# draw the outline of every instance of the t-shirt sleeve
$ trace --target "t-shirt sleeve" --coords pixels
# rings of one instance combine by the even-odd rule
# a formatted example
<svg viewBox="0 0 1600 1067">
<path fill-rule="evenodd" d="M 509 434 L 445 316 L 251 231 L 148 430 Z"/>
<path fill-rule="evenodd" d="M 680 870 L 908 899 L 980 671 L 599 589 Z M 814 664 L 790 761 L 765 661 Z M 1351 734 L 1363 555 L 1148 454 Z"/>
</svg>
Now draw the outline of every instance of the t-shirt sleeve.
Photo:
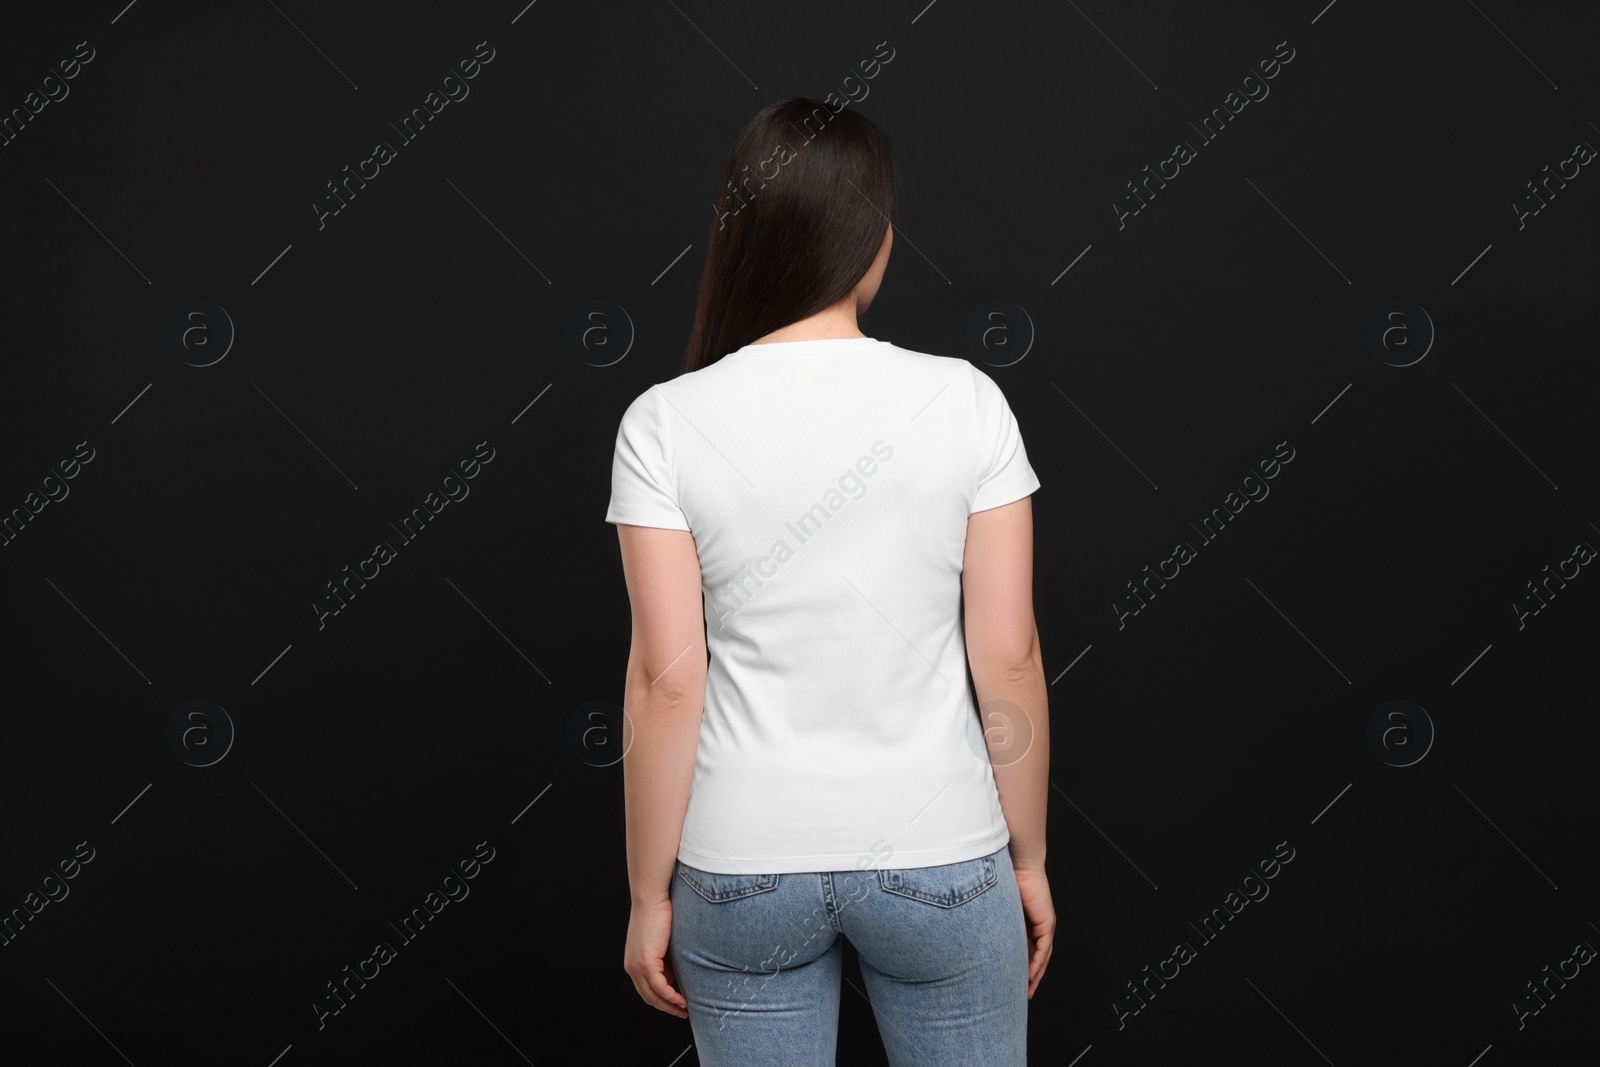
<svg viewBox="0 0 1600 1067">
<path fill-rule="evenodd" d="M 676 498 L 668 456 L 664 404 L 656 387 L 652 387 L 633 401 L 623 415 L 616 439 L 611 478 L 611 494 L 606 520 L 610 523 L 683 530 L 690 530 L 690 525 Z"/>
<path fill-rule="evenodd" d="M 977 428 L 980 451 L 980 473 L 971 512 L 983 511 L 1016 501 L 1031 494 L 1041 485 L 1029 462 L 1018 424 L 1003 392 L 987 373 L 969 363 L 974 377 Z"/>
</svg>

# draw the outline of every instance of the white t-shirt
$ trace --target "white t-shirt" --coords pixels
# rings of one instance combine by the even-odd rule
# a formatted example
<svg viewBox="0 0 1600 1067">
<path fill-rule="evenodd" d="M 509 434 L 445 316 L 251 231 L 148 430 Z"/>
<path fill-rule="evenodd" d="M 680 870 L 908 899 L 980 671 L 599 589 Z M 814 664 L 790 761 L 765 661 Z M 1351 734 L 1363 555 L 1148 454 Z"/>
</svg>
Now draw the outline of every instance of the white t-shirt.
<svg viewBox="0 0 1600 1067">
<path fill-rule="evenodd" d="M 990 855 L 1009 841 L 968 673 L 961 603 L 961 577 L 968 515 L 1026 497 L 1039 487 L 1009 404 L 990 376 L 964 359 L 913 352 L 870 337 L 746 345 L 710 365 L 645 390 L 625 411 L 616 440 L 607 522 L 692 531 L 702 571 L 709 663 L 696 763 L 678 856 L 686 864 L 716 873 L 784 873 L 935 866 Z"/>
</svg>

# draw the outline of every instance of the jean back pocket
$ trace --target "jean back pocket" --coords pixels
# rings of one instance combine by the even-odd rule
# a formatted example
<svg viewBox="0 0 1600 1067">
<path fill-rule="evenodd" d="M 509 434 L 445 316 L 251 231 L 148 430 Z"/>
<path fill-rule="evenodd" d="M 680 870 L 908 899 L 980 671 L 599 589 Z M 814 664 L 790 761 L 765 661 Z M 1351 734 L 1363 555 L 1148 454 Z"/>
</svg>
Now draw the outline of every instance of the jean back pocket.
<svg viewBox="0 0 1600 1067">
<path fill-rule="evenodd" d="M 707 902 L 718 903 L 747 897 L 776 889 L 779 879 L 779 874 L 730 874 L 707 872 L 678 861 L 678 876 Z"/>
<path fill-rule="evenodd" d="M 979 895 L 998 882 L 998 865 L 993 855 L 951 864 L 928 867 L 879 870 L 880 886 L 888 892 L 944 908 L 953 908 Z"/>
</svg>

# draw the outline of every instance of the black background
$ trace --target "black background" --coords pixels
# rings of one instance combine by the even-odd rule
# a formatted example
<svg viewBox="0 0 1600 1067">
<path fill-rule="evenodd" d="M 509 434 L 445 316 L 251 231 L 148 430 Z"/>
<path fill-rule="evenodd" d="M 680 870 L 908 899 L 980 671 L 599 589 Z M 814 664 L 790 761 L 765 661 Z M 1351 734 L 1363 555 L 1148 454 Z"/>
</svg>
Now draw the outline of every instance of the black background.
<svg viewBox="0 0 1600 1067">
<path fill-rule="evenodd" d="M 735 3 L 189 4 L 111 1 L 7 11 L 0 107 L 9 116 L 85 40 L 95 57 L 0 150 L 6 209 L 3 514 L 22 507 L 82 441 L 95 457 L 3 546 L 7 684 L 0 912 L 10 916 L 83 841 L 95 857 L 1 947 L 5 1047 L 30 1062 L 308 1064 L 388 1061 L 695 1063 L 689 1025 L 643 1005 L 620 966 L 628 911 L 620 770 L 595 736 L 569 741 L 591 700 L 620 703 L 630 624 L 614 529 L 603 522 L 616 424 L 629 401 L 679 368 L 725 146 L 758 106 L 794 93 L 844 93 L 890 136 L 903 177 L 894 254 L 863 331 L 909 348 L 977 360 L 1007 392 L 1036 470 L 1037 611 L 1053 705 L 1049 872 L 1060 923 L 1054 959 L 1030 1010 L 1036 1063 L 1544 1063 L 1593 1043 L 1600 979 L 1586 966 L 1536 1016 L 1525 984 L 1599 939 L 1593 567 L 1520 622 L 1512 602 L 1599 532 L 1591 311 L 1599 180 L 1586 165 L 1534 216 L 1527 183 L 1599 138 L 1593 4 L 1427 3 Z M 310 1000 L 485 840 L 495 857 L 394 962 L 319 1030 Z M 485 440 L 494 452 L 469 489 L 321 628 L 312 603 Z M 1191 930 L 1282 842 L 1295 856 L 1212 944 Z M 1295 457 L 1210 545 L 1192 529 L 1284 441 Z M 482 42 L 495 56 L 410 144 L 391 129 Z M 1210 144 L 1191 130 L 1283 42 L 1295 56 Z M 847 962 L 839 1064 L 884 1063 L 872 1015 Z M 1115 204 L 1183 138 L 1197 157 L 1119 229 Z M 321 227 L 313 205 L 383 139 L 397 157 Z M 1115 604 L 1181 540 L 1198 556 L 1121 626 Z M 1199 954 L 1138 1013 L 1127 987 L 1184 939 Z M 215 712 L 188 748 L 168 744 L 168 722 L 193 699 L 225 709 L 232 747 L 207 767 L 226 730 Z M 236 333 L 225 357 L 215 310 L 189 348 L 167 341 L 173 315 L 195 300 L 224 310 Z M 1369 316 L 1397 299 L 1425 309 L 1433 342 L 1413 310 L 1389 349 L 1367 343 Z M 967 334 L 994 300 L 1011 304 L 1006 348 L 970 349 Z M 586 348 L 568 343 L 581 308 L 598 299 L 615 306 Z M 1409 701 L 1386 746 L 1367 741 L 1375 710 Z M 854 77 L 883 41 L 895 53 L 870 82 Z"/>
</svg>

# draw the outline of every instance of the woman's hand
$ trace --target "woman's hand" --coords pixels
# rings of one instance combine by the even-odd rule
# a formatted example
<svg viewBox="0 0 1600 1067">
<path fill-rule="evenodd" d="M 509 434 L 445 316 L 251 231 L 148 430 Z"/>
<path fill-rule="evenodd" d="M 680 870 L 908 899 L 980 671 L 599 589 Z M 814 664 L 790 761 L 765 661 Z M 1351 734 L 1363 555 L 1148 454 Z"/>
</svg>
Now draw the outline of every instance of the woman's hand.
<svg viewBox="0 0 1600 1067">
<path fill-rule="evenodd" d="M 1015 871 L 1023 905 L 1029 946 L 1029 977 L 1028 996 L 1031 1000 L 1052 955 L 1056 918 L 1047 878 L 1042 868 L 1015 867 Z"/>
<path fill-rule="evenodd" d="M 635 902 L 631 911 L 625 948 L 624 969 L 630 975 L 641 998 L 649 1005 L 682 1018 L 688 1018 L 686 998 L 674 988 L 675 978 L 667 954 L 672 922 L 671 902 L 665 898 L 658 902 L 646 904 Z"/>
</svg>

